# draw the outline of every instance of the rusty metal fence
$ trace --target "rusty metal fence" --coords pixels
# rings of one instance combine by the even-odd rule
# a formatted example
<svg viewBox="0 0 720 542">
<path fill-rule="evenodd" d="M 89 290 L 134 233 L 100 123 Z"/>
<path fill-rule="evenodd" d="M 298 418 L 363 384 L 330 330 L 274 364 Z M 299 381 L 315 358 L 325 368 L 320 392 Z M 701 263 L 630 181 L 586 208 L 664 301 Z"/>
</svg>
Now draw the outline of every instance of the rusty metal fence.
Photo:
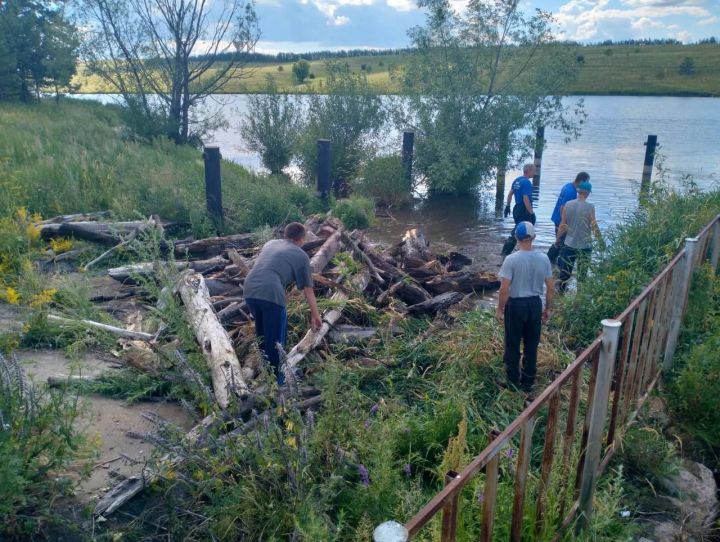
<svg viewBox="0 0 720 542">
<path fill-rule="evenodd" d="M 461 473 L 447 473 L 445 487 L 404 525 L 389 521 L 375 529 L 375 542 L 404 542 L 413 538 L 430 525 L 435 516 L 441 512 L 440 536 L 441 542 L 455 542 L 459 514 L 476 514 L 480 525 L 480 541 L 491 541 L 498 530 L 497 493 L 501 461 L 507 461 L 507 455 L 502 452 L 512 445 L 518 452 L 512 469 L 502 468 L 503 476 L 514 476 L 513 510 L 503 513 L 503 531 L 514 542 L 538 537 L 559 539 L 566 528 L 574 523 L 577 529 L 587 525 L 592 512 L 592 499 L 596 481 L 609 463 L 621 440 L 625 429 L 632 422 L 664 370 L 670 368 L 687 302 L 694 269 L 709 259 L 716 270 L 720 253 L 720 219 L 719 215 L 694 238 L 686 238 L 684 247 L 616 319 L 602 320 L 603 331 L 514 421 L 498 434 L 488 435 L 490 443 Z M 476 500 L 479 505 L 459 510 L 459 496 L 477 476 L 483 476 L 482 494 Z M 544 436 L 533 437 L 539 420 L 544 421 Z"/>
</svg>

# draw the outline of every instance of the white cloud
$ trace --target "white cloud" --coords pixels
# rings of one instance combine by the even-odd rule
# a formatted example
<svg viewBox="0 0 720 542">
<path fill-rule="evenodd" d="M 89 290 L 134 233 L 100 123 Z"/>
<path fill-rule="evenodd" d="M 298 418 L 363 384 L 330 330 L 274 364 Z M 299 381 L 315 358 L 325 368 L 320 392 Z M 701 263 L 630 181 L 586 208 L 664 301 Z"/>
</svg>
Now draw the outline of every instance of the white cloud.
<svg viewBox="0 0 720 542">
<path fill-rule="evenodd" d="M 585 41 L 604 37 L 628 37 L 627 33 L 640 35 L 649 29 L 658 29 L 666 26 L 661 20 L 669 17 L 686 16 L 697 18 L 705 18 L 711 15 L 707 9 L 698 4 L 698 0 L 622 0 L 621 7 L 609 7 L 609 0 L 571 0 L 559 8 L 556 18 L 563 37 L 572 40 Z M 619 33 L 615 36 L 611 35 L 616 29 Z"/>
<path fill-rule="evenodd" d="M 346 16 L 336 15 L 336 11 L 343 6 L 372 6 L 375 0 L 301 0 L 301 4 L 312 4 L 322 13 L 326 16 L 328 25 L 342 26 L 350 22 L 350 19 Z"/>
<path fill-rule="evenodd" d="M 387 5 L 392 8 L 398 11 L 410 11 L 416 9 L 416 4 L 415 0 L 387 0 Z"/>
<path fill-rule="evenodd" d="M 720 17 L 716 16 L 713 16 L 699 21 L 698 24 L 703 26 L 707 25 L 711 25 L 720 22 Z"/>
<path fill-rule="evenodd" d="M 682 32 L 678 32 L 675 36 L 678 40 L 684 43 L 687 43 L 692 41 L 692 36 L 689 32 L 685 31 L 680 31 Z"/>
</svg>

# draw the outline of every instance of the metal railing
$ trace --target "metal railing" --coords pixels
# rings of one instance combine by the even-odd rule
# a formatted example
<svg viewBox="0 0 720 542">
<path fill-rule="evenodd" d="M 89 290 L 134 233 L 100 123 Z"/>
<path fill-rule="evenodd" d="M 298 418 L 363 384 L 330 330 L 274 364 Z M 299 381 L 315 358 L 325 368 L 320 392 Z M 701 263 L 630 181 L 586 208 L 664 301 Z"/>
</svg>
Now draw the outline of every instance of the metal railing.
<svg viewBox="0 0 720 542">
<path fill-rule="evenodd" d="M 441 511 L 441 542 L 455 542 L 458 521 L 460 493 L 478 475 L 484 473 L 484 484 L 477 509 L 462 512 L 480 514 L 480 541 L 492 541 L 495 528 L 498 482 L 502 452 L 519 438 L 518 454 L 513 469 L 502 468 L 503 476 L 514 476 L 514 495 L 509 528 L 510 540 L 515 542 L 532 535 L 553 533 L 556 541 L 573 521 L 579 529 L 588 524 L 592 511 L 592 498 L 596 480 L 608 465 L 628 425 L 632 422 L 664 370 L 670 368 L 687 302 L 693 271 L 709 257 L 714 270 L 720 257 L 720 214 L 694 238 L 687 238 L 683 248 L 628 307 L 615 319 L 602 321 L 603 331 L 518 417 L 499 434 L 489 435 L 489 445 L 459 473 L 447 473 L 445 487 L 403 526 L 395 522 L 384 523 L 375 531 L 375 542 L 404 542 L 416 536 Z M 533 446 L 533 435 L 540 416 L 544 414 L 544 437 Z M 531 458 L 537 469 L 530 470 Z"/>
</svg>

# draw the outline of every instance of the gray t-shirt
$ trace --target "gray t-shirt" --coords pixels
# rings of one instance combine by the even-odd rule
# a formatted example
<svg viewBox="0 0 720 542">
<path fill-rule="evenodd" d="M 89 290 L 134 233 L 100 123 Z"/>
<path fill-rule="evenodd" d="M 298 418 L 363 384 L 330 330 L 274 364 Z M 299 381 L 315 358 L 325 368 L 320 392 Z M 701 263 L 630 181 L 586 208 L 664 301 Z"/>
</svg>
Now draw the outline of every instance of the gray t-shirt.
<svg viewBox="0 0 720 542">
<path fill-rule="evenodd" d="M 290 241 L 282 239 L 268 241 L 263 247 L 244 283 L 244 298 L 249 299 L 256 299 L 268 301 L 282 306 L 286 306 L 286 299 L 285 290 L 290 283 L 294 282 L 298 289 L 313 286 L 312 275 L 309 257 L 302 249 Z"/>
<path fill-rule="evenodd" d="M 578 199 L 568 202 L 565 206 L 566 222 L 568 227 L 567 234 L 564 242 L 568 247 L 576 249 L 587 249 L 592 247 L 592 218 L 594 210 L 594 205 L 585 201 Z"/>
<path fill-rule="evenodd" d="M 506 257 L 498 274 L 499 278 L 510 279 L 510 298 L 517 298 L 539 296 L 543 295 L 546 279 L 552 278 L 552 266 L 546 254 L 531 250 L 520 250 Z"/>
</svg>

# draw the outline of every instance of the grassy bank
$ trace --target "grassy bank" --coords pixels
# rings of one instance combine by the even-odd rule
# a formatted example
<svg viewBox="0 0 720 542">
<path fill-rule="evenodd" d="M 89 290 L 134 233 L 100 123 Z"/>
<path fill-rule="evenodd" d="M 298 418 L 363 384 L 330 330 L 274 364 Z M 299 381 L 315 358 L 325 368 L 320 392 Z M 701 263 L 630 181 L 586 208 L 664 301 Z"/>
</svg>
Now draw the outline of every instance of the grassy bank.
<svg viewBox="0 0 720 542">
<path fill-rule="evenodd" d="M 715 44 L 699 45 L 624 45 L 576 47 L 574 54 L 581 68 L 578 79 L 567 88 L 560 90 L 563 94 L 602 95 L 617 94 L 640 95 L 719 96 L 720 92 L 720 46 Z M 244 77 L 230 82 L 223 91 L 227 93 L 245 93 L 260 92 L 265 88 L 267 76 L 271 76 L 281 92 L 300 93 L 313 91 L 326 75 L 326 61 L 319 60 L 309 62 L 315 78 L 297 86 L 292 79 L 292 63 L 251 63 Z M 397 83 L 392 80 L 390 74 L 393 69 L 403 68 L 406 53 L 398 55 L 362 56 L 338 60 L 348 64 L 353 72 L 365 71 L 372 86 L 378 93 L 395 93 L 399 91 Z M 81 68 L 74 82 L 81 85 L 80 92 L 89 93 L 98 93 L 111 91 L 99 78 L 87 75 Z M 686 57 L 693 59 L 695 71 L 691 76 L 679 74 L 679 67 Z"/>
<path fill-rule="evenodd" d="M 21 207 L 46 217 L 60 214 L 102 210 L 112 211 L 118 218 L 129 218 L 156 213 L 164 219 L 189 222 L 196 231 L 209 231 L 205 216 L 204 166 L 201 152 L 193 148 L 176 146 L 168 141 L 158 140 L 151 143 L 135 140 L 125 127 L 118 107 L 82 102 L 64 101 L 59 104 L 44 102 L 38 105 L 0 104 L 0 216 L 11 216 Z M 223 204 L 227 211 L 226 229 L 240 231 L 300 218 L 314 207 L 316 201 L 309 190 L 292 185 L 284 179 L 258 176 L 233 163 L 224 161 L 222 165 L 223 181 Z"/>
</svg>

